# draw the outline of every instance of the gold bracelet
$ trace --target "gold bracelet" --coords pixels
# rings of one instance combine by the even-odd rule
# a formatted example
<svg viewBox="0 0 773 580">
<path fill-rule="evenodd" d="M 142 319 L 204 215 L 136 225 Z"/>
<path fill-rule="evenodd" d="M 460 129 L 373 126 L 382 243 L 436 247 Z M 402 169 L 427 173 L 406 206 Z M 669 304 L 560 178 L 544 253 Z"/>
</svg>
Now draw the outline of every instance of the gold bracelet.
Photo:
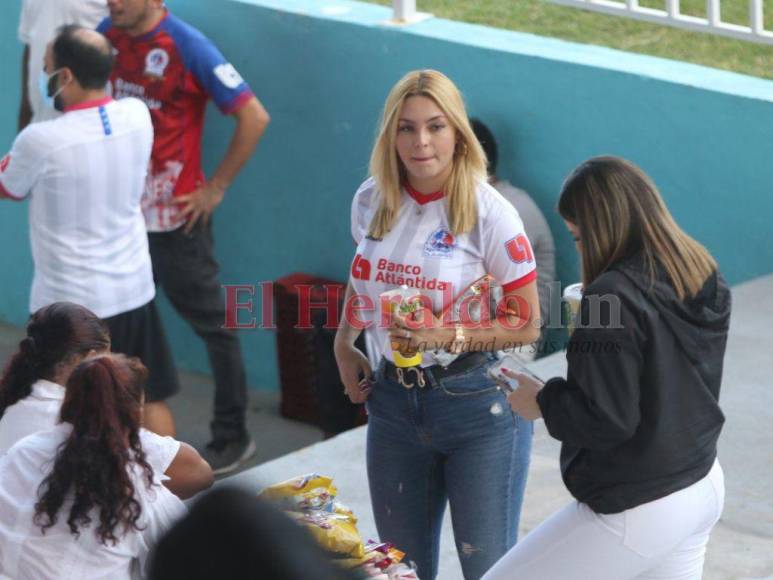
<svg viewBox="0 0 773 580">
<path fill-rule="evenodd" d="M 458 354 L 462 352 L 462 348 L 465 342 L 464 328 L 461 323 L 457 322 L 455 325 L 455 337 L 451 345 L 451 354 Z"/>
</svg>

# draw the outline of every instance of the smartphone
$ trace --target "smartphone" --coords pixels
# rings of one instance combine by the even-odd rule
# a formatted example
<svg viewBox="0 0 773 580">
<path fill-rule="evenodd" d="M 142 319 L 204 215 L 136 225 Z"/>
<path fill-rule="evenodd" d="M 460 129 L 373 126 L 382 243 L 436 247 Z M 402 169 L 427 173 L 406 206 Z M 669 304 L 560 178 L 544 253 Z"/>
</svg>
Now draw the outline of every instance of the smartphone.
<svg viewBox="0 0 773 580">
<path fill-rule="evenodd" d="M 543 384 L 543 380 L 525 367 L 520 359 L 511 354 L 506 354 L 488 369 L 487 373 L 497 384 L 507 392 L 513 392 L 518 386 L 517 380 L 506 376 L 502 373 L 502 368 L 506 368 L 512 371 L 529 376 Z"/>
</svg>

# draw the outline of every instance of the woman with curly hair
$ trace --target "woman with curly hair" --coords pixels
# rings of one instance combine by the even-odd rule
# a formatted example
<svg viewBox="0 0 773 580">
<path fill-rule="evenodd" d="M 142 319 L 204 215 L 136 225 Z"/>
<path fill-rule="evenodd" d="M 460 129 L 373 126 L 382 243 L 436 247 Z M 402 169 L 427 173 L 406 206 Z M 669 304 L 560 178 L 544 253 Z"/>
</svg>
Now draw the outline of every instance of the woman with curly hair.
<svg viewBox="0 0 773 580">
<path fill-rule="evenodd" d="M 103 355 L 85 360 L 76 367 L 69 378 L 61 411 L 61 423 L 52 430 L 33 434 L 15 445 L 0 462 L 0 574 L 16 579 L 129 579 L 132 575 L 132 567 L 138 565 L 142 574 L 149 550 L 163 533 L 185 510 L 182 502 L 164 487 L 148 462 L 140 440 L 143 398 L 141 375 L 148 373 L 136 359 L 132 360 L 120 355 Z"/>
<path fill-rule="evenodd" d="M 6 452 L 18 441 L 30 434 L 53 428 L 59 421 L 60 408 L 65 397 L 65 385 L 74 368 L 88 357 L 109 352 L 111 343 L 108 328 L 102 320 L 85 307 L 69 302 L 56 302 L 42 308 L 32 314 L 26 328 L 26 336 L 20 341 L 18 351 L 14 354 L 0 379 L 0 455 Z M 163 437 L 141 428 L 140 437 L 150 464 L 157 473 L 163 474 L 164 485 L 184 500 L 210 486 L 213 480 L 212 470 L 195 449 L 170 437 Z"/>
</svg>

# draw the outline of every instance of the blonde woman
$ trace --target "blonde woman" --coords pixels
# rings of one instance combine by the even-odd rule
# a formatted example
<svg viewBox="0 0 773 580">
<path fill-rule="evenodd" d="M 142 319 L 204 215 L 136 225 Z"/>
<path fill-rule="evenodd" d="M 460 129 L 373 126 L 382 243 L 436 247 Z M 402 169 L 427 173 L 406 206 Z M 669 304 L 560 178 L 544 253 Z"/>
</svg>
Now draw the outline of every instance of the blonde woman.
<svg viewBox="0 0 773 580">
<path fill-rule="evenodd" d="M 420 578 L 430 580 L 437 575 L 440 530 L 447 499 L 450 505 L 457 547 L 465 578 L 478 578 L 515 543 L 531 444 L 532 424 L 511 413 L 504 395 L 485 373 L 494 360 L 492 351 L 519 343 L 530 344 L 539 335 L 539 310 L 533 254 L 516 210 L 486 183 L 486 159 L 470 126 L 461 95 L 452 82 L 440 72 L 425 70 L 410 72 L 395 85 L 387 98 L 370 165 L 372 175 L 358 190 L 352 203 L 352 233 L 357 246 L 347 293 L 348 308 L 336 337 L 335 350 L 342 381 L 352 402 L 367 402 L 369 416 L 367 462 L 373 509 L 381 540 L 396 543 L 417 565 Z M 445 303 L 487 272 L 503 285 L 507 304 L 489 324 L 449 324 L 437 319 Z M 378 296 L 403 284 L 420 291 L 432 309 L 419 327 L 398 315 L 386 327 Z M 365 326 L 382 359 L 375 372 L 353 342 Z M 420 365 L 399 371 L 393 362 L 392 345 L 404 351 L 416 349 L 423 353 Z M 463 352 L 455 361 L 442 367 L 430 352 L 441 346 Z"/>
<path fill-rule="evenodd" d="M 676 225 L 652 181 L 635 165 L 615 157 L 598 157 L 583 163 L 566 179 L 558 206 L 581 256 L 584 288 L 580 322 L 568 346 L 568 379 L 555 378 L 543 386 L 527 377 L 515 375 L 521 386 L 509 397 L 513 409 L 528 420 L 542 416 L 551 435 L 562 442 L 561 465 L 564 482 L 576 500 L 535 529 L 485 576 L 486 580 L 658 579 L 700 580 L 709 533 L 721 514 L 724 498 L 723 474 L 716 457 L 717 442 L 724 420 L 718 401 L 730 313 L 730 294 L 710 254 Z"/>
</svg>

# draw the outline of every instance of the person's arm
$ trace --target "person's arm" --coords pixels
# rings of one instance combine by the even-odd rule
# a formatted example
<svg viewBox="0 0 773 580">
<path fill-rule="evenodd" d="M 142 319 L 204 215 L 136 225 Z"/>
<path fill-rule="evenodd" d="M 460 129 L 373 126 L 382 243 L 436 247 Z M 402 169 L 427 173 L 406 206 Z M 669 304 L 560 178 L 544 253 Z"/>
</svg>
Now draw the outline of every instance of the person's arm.
<svg viewBox="0 0 773 580">
<path fill-rule="evenodd" d="M 178 452 L 164 474 L 169 478 L 163 481 L 164 486 L 181 499 L 187 499 L 211 487 L 214 481 L 214 476 L 210 466 L 193 447 L 181 441 Z"/>
<path fill-rule="evenodd" d="M 568 379 L 556 378 L 547 382 L 536 397 L 548 431 L 554 438 L 578 447 L 601 450 L 609 449 L 631 438 L 639 427 L 640 419 L 641 375 L 643 371 L 646 346 L 645 334 L 634 304 L 610 286 L 591 288 L 583 299 L 581 310 L 581 320 L 590 326 L 576 329 L 568 346 Z M 594 325 L 588 296 L 607 295 L 614 298 L 611 302 L 604 300 L 598 301 L 598 316 Z M 607 277 L 623 275 L 613 273 Z"/>
<path fill-rule="evenodd" d="M 334 352 L 341 380 L 345 388 L 345 392 L 353 403 L 363 403 L 367 398 L 369 391 L 369 380 L 372 375 L 372 369 L 366 356 L 355 346 L 355 342 L 363 330 L 347 316 L 348 309 L 344 308 L 334 342 Z M 349 304 L 353 291 L 351 281 L 347 285 L 344 301 L 344 305 Z"/>
<path fill-rule="evenodd" d="M 22 58 L 21 79 L 22 92 L 21 97 L 18 115 L 18 132 L 20 132 L 31 122 L 32 116 L 32 111 L 29 99 L 28 83 L 29 57 L 29 45 L 25 44 Z"/>
<path fill-rule="evenodd" d="M 26 197 L 37 181 L 44 163 L 47 147 L 50 143 L 45 132 L 38 131 L 39 125 L 30 125 L 17 136 L 10 152 L 0 160 L 0 200 L 5 199 L 20 201 Z"/>
<path fill-rule="evenodd" d="M 253 96 L 232 114 L 236 121 L 236 128 L 225 156 L 210 179 L 195 191 L 175 198 L 175 202 L 183 204 L 182 213 L 188 216 L 186 231 L 190 231 L 201 218 L 206 223 L 214 210 L 222 201 L 226 190 L 254 151 L 270 120 L 269 114 L 257 98 Z"/>
<path fill-rule="evenodd" d="M 524 285 L 506 292 L 497 311 L 488 324 L 477 324 L 471 321 L 461 323 L 464 340 L 461 352 L 482 351 L 493 351 L 509 349 L 519 345 L 529 344 L 537 340 L 540 332 L 536 322 L 540 315 L 536 280 L 533 279 Z M 393 318 L 394 325 L 390 331 L 390 339 L 403 350 L 416 349 L 420 351 L 443 349 L 449 350 L 457 335 L 456 325 L 435 316 L 432 325 L 424 325 L 421 317 L 414 322 L 399 314 L 395 314 Z"/>
</svg>

